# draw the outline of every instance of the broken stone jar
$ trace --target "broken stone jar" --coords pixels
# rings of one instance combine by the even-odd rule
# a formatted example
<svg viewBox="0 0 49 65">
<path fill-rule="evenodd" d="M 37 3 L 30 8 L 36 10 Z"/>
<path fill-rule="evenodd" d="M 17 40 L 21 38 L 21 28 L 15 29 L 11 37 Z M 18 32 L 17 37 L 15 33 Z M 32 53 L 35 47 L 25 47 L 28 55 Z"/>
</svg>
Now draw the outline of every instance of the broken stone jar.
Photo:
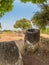
<svg viewBox="0 0 49 65">
<path fill-rule="evenodd" d="M 30 51 L 34 52 L 38 47 L 38 43 L 40 39 L 40 30 L 38 29 L 28 29 L 25 33 L 24 45 L 25 51 Z"/>
<path fill-rule="evenodd" d="M 0 42 L 0 65 L 23 65 L 22 57 L 20 52 L 16 44 L 16 42 L 12 41 L 8 41 L 10 42 Z"/>
</svg>

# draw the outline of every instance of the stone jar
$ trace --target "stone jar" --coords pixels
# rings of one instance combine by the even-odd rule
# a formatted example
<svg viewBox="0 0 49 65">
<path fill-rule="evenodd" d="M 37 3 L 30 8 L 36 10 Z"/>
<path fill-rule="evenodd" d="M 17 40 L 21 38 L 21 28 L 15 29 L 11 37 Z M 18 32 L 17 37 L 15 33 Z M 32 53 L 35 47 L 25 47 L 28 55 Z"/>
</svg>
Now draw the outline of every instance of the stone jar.
<svg viewBox="0 0 49 65">
<path fill-rule="evenodd" d="M 25 50 L 34 52 L 37 48 L 38 47 L 38 43 L 40 39 L 40 30 L 38 29 L 28 29 L 25 33 L 24 46 L 25 44 L 24 48 L 25 46 Z"/>
<path fill-rule="evenodd" d="M 23 65 L 22 57 L 20 52 L 15 42 L 14 41 L 11 41 L 7 42 L 0 42 L 0 65 Z"/>
</svg>

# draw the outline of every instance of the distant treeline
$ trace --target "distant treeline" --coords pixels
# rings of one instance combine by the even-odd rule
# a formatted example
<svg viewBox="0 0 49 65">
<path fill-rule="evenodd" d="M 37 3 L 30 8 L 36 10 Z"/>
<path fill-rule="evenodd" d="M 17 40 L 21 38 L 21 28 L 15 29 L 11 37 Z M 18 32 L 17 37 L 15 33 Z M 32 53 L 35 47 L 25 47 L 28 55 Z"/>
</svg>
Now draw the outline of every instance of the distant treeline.
<svg viewBox="0 0 49 65">
<path fill-rule="evenodd" d="M 17 30 L 1 30 L 1 32 L 21 32 L 23 31 Z"/>
<path fill-rule="evenodd" d="M 15 30 L 2 30 L 2 32 L 13 32 Z"/>
</svg>

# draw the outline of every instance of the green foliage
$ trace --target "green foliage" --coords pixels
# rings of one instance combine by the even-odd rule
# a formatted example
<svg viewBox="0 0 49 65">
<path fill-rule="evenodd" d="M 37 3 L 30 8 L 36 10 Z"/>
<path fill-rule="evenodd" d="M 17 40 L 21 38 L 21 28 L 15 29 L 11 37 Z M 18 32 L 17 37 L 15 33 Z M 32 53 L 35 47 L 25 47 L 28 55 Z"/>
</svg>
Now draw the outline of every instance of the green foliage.
<svg viewBox="0 0 49 65">
<path fill-rule="evenodd" d="M 32 22 L 38 26 L 40 30 L 41 29 L 45 29 L 45 27 L 47 23 L 43 17 L 43 14 L 38 12 L 38 13 L 35 14 L 32 19 Z"/>
<path fill-rule="evenodd" d="M 15 25 L 14 23 L 14 28 L 22 28 L 24 30 L 29 29 L 27 28 L 32 28 L 32 26 L 29 20 L 26 20 L 24 17 L 23 19 L 16 21 Z"/>
<path fill-rule="evenodd" d="M 49 28 L 44 29 L 46 30 L 41 30 L 42 33 L 49 34 Z"/>
<path fill-rule="evenodd" d="M 15 0 L 0 0 L 0 18 L 7 12 L 11 11 L 13 7 L 13 1 Z"/>
<path fill-rule="evenodd" d="M 13 7 L 13 1 L 15 0 L 0 0 L 0 18 L 7 12 L 11 11 Z M 46 0 L 19 0 L 22 2 L 26 3 L 27 2 L 38 3 L 42 3 L 48 1 Z"/>
<path fill-rule="evenodd" d="M 4 30 L 1 32 L 12 32 L 12 30 Z"/>
<path fill-rule="evenodd" d="M 0 24 L 0 28 L 2 28 L 1 23 Z"/>
<path fill-rule="evenodd" d="M 49 23 L 49 6 L 47 4 L 43 4 L 45 5 L 42 5 L 41 10 L 40 12 L 36 12 L 32 19 L 32 22 L 37 25 L 40 29 L 45 29 L 46 27 Z"/>
<path fill-rule="evenodd" d="M 22 0 L 20 1 L 26 3 L 27 2 L 38 3 L 42 3 L 48 1 L 46 0 Z"/>
</svg>

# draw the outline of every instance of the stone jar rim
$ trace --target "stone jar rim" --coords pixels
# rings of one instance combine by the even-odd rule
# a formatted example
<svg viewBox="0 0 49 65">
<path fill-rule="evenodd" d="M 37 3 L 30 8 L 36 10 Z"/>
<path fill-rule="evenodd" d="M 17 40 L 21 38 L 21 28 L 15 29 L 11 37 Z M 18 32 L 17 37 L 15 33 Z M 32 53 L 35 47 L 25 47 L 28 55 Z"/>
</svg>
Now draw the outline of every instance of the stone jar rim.
<svg viewBox="0 0 49 65">
<path fill-rule="evenodd" d="M 32 34 L 33 33 L 35 33 L 39 31 L 39 29 L 29 29 L 25 32 Z"/>
</svg>

